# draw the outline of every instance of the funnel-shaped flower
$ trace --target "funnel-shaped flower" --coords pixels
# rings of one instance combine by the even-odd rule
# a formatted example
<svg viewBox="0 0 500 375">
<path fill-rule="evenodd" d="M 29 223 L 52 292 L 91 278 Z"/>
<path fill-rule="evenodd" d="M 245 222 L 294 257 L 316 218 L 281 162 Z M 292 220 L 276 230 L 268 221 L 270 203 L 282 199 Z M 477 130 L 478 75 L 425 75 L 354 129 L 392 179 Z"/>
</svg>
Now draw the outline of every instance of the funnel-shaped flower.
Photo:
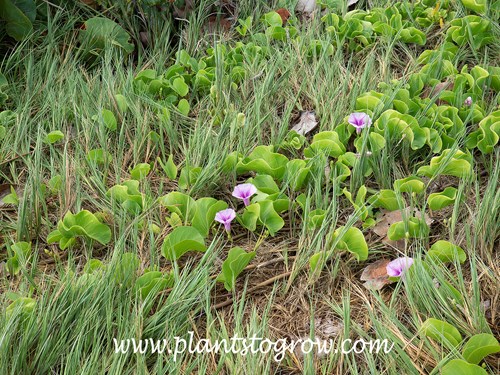
<svg viewBox="0 0 500 375">
<path fill-rule="evenodd" d="M 467 106 L 471 106 L 472 104 L 472 99 L 470 96 L 466 98 L 464 102 L 464 105 Z"/>
<path fill-rule="evenodd" d="M 410 268 L 414 261 L 412 258 L 408 257 L 400 257 L 388 263 L 386 267 L 387 273 L 390 277 L 399 277 L 403 276 L 406 271 Z"/>
<path fill-rule="evenodd" d="M 225 229 L 228 233 L 229 232 L 231 227 L 231 223 L 234 219 L 236 216 L 236 214 L 234 210 L 230 208 L 227 208 L 229 209 L 222 210 L 216 213 L 215 217 L 215 221 L 224 224 Z"/>
<path fill-rule="evenodd" d="M 371 126 L 372 121 L 369 115 L 363 112 L 353 112 L 355 113 L 351 113 L 348 119 L 348 123 L 350 124 L 356 128 L 356 132 L 359 134 L 363 128 Z"/>
<path fill-rule="evenodd" d="M 249 183 L 244 183 L 246 184 L 240 184 L 235 187 L 232 194 L 235 197 L 243 200 L 246 207 L 250 204 L 250 197 L 255 194 L 256 194 L 257 190 L 257 189 L 253 184 Z"/>
</svg>

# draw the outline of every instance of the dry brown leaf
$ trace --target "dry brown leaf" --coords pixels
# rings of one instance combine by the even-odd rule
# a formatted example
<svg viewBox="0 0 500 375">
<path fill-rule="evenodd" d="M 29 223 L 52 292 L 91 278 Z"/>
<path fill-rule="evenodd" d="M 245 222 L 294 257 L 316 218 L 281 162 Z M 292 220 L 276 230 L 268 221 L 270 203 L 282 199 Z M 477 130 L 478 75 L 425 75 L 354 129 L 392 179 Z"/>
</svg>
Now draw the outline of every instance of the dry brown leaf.
<svg viewBox="0 0 500 375">
<path fill-rule="evenodd" d="M 374 233 L 381 237 L 386 238 L 389 227 L 393 224 L 397 222 L 403 221 L 403 210 L 399 210 L 393 211 L 382 210 L 381 219 L 377 223 L 372 229 Z M 413 215 L 411 215 L 410 209 L 409 207 L 404 210 L 405 212 L 405 217 L 412 216 L 419 218 L 421 218 L 421 213 L 418 209 L 414 211 Z M 425 215 L 425 220 L 426 224 L 430 226 L 433 221 L 426 213 Z"/>
<path fill-rule="evenodd" d="M 286 8 L 280 8 L 276 10 L 276 11 L 280 16 L 282 20 L 283 24 L 284 25 L 285 25 L 287 21 L 291 14 L 290 13 Z"/>
<path fill-rule="evenodd" d="M 147 47 L 149 44 L 149 40 L 148 33 L 144 31 L 140 31 L 142 32 L 139 32 L 139 37 L 141 42 L 144 47 Z"/>
<path fill-rule="evenodd" d="M 367 289 L 380 290 L 384 286 L 391 283 L 388 276 L 386 267 L 390 260 L 385 259 L 381 259 L 367 266 L 363 271 L 361 275 L 360 280 L 365 281 L 364 285 Z"/>
<path fill-rule="evenodd" d="M 326 318 L 319 318 L 315 319 L 314 326 L 316 335 L 325 340 L 332 339 L 343 331 L 344 326 L 342 322 L 338 320 L 330 318 L 324 317 Z"/>
<path fill-rule="evenodd" d="M 439 96 L 440 93 L 445 90 L 453 90 L 454 83 L 450 81 L 444 81 L 446 82 L 441 82 L 432 87 L 426 87 L 423 91 L 421 95 L 422 98 L 433 98 Z M 436 98 L 436 104 L 440 105 L 444 102 Z"/>
<path fill-rule="evenodd" d="M 213 32 L 222 30 L 224 31 L 228 31 L 232 28 L 232 23 L 230 19 L 222 17 L 220 18 L 214 15 L 213 15 L 208 18 L 207 26 L 208 32 Z"/>
<path fill-rule="evenodd" d="M 301 135 L 305 135 L 317 127 L 318 123 L 316 119 L 315 112 L 316 111 L 302 111 L 300 117 L 299 122 L 293 126 L 292 130 L 296 131 L 297 133 Z"/>
<path fill-rule="evenodd" d="M 95 8 L 97 7 L 96 1 L 94 0 L 79 0 L 83 3 L 90 7 Z"/>
<path fill-rule="evenodd" d="M 185 0 L 184 5 L 184 7 L 180 8 L 179 8 L 174 5 L 173 4 L 174 9 L 173 13 L 174 17 L 182 19 L 186 19 L 189 12 L 193 11 L 195 7 L 194 4 L 194 0 Z M 171 4 L 175 3 L 172 0 Z"/>
</svg>

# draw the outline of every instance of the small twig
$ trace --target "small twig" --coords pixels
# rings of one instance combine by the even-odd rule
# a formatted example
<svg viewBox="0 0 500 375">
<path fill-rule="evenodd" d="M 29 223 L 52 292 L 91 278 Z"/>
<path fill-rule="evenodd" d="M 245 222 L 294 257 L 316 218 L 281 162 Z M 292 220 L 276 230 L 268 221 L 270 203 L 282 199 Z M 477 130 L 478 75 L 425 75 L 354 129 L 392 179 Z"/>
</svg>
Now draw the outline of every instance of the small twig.
<svg viewBox="0 0 500 375">
<path fill-rule="evenodd" d="M 247 293 L 251 293 L 260 288 L 271 284 L 278 280 L 285 278 L 291 275 L 291 271 L 284 273 L 273 277 L 263 282 L 262 282 L 247 290 Z M 233 303 L 233 298 L 228 298 L 227 300 L 217 304 L 212 307 L 213 311 L 230 305 Z"/>
<path fill-rule="evenodd" d="M 257 269 L 280 262 L 285 260 L 285 258 L 281 257 L 279 258 L 271 259 L 271 260 L 257 264 L 248 265 L 243 271 L 249 271 L 247 270 Z M 212 275 L 211 274 L 210 279 L 214 279 L 218 277 L 218 275 Z M 287 258 L 292 260 L 296 258 L 296 256 L 291 256 Z"/>
</svg>

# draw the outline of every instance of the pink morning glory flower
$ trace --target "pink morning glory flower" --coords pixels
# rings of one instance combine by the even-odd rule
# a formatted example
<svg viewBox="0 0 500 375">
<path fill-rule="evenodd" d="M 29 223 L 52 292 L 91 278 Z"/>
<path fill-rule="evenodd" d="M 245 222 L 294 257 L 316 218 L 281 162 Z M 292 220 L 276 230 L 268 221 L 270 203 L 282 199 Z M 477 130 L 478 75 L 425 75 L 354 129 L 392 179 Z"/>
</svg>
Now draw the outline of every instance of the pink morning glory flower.
<svg viewBox="0 0 500 375">
<path fill-rule="evenodd" d="M 235 211 L 233 209 L 229 208 L 228 209 L 222 210 L 216 213 L 215 217 L 215 221 L 224 224 L 225 229 L 228 233 L 229 232 L 231 227 L 231 222 L 235 219 L 236 215 Z"/>
<path fill-rule="evenodd" d="M 257 193 L 257 189 L 253 184 L 249 183 L 243 183 L 245 184 L 240 184 L 235 187 L 233 191 L 232 196 L 243 200 L 246 207 L 250 204 L 250 197 L 255 194 Z"/>
<path fill-rule="evenodd" d="M 414 261 L 412 258 L 408 257 L 401 257 L 394 260 L 387 264 L 386 268 L 387 272 L 388 275 L 392 277 L 399 277 L 403 276 L 406 271 L 410 268 Z"/>
<path fill-rule="evenodd" d="M 356 128 L 356 132 L 359 134 L 363 128 L 371 126 L 372 121 L 369 115 L 363 112 L 353 112 L 355 113 L 351 113 L 348 119 L 348 123 L 350 124 Z"/>
<path fill-rule="evenodd" d="M 467 106 L 471 106 L 472 104 L 472 99 L 470 96 L 466 98 L 464 102 L 464 105 Z"/>
</svg>

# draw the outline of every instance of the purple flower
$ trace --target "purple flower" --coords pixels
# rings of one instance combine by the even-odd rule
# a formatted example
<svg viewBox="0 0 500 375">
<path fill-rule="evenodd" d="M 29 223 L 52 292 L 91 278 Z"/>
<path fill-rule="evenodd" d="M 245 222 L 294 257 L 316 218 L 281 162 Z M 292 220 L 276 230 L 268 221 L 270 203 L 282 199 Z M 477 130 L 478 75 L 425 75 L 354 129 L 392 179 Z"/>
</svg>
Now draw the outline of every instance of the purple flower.
<svg viewBox="0 0 500 375">
<path fill-rule="evenodd" d="M 403 276 L 406 271 L 410 268 L 414 261 L 412 258 L 406 257 L 401 257 L 394 260 L 387 264 L 386 268 L 387 272 L 388 275 L 392 277 L 399 277 Z"/>
<path fill-rule="evenodd" d="M 372 121 L 369 115 L 363 112 L 353 112 L 355 113 L 351 113 L 348 119 L 348 123 L 350 124 L 356 128 L 356 132 L 359 134 L 363 128 L 371 126 Z"/>
<path fill-rule="evenodd" d="M 224 224 L 225 229 L 228 233 L 230 231 L 231 223 L 234 219 L 236 216 L 236 214 L 234 210 L 230 208 L 227 209 L 223 210 L 222 210 L 216 213 L 215 217 L 215 221 Z"/>
<path fill-rule="evenodd" d="M 253 184 L 249 183 L 244 183 L 246 184 L 240 184 L 235 187 L 233 191 L 232 196 L 243 200 L 246 207 L 250 204 L 250 197 L 255 194 L 256 194 L 257 190 L 257 189 Z"/>
<path fill-rule="evenodd" d="M 470 96 L 466 98 L 464 102 L 464 105 L 467 106 L 471 106 L 472 104 L 472 99 Z"/>
</svg>

